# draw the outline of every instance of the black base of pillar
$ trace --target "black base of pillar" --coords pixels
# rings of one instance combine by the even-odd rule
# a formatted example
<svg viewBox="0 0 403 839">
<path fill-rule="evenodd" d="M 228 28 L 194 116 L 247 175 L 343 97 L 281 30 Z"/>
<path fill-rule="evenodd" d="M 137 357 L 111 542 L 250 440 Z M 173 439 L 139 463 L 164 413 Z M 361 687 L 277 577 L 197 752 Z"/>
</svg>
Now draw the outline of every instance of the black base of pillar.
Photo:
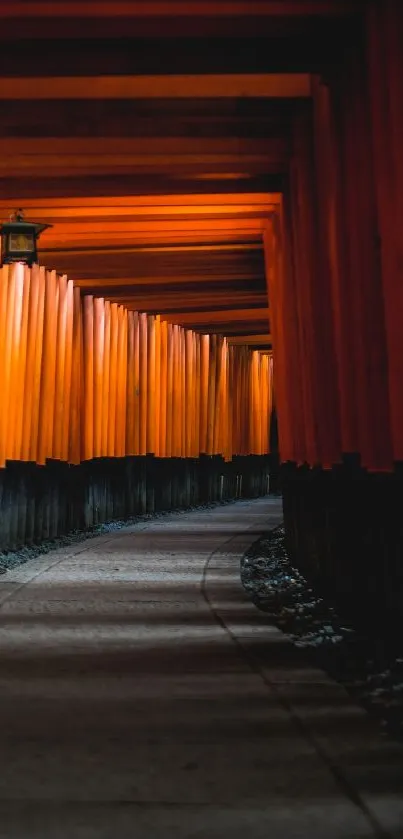
<svg viewBox="0 0 403 839">
<path fill-rule="evenodd" d="M 270 463 L 267 457 L 238 457 L 228 464 L 221 456 L 202 455 L 199 459 L 160 459 L 151 454 L 144 457 L 98 458 L 73 467 L 63 462 L 49 460 L 44 467 L 32 463 L 10 462 L 0 472 L 0 551 L 13 551 L 22 547 L 55 539 L 70 532 L 90 530 L 105 522 L 150 513 L 179 509 L 240 498 L 254 497 L 267 494 Z"/>
<path fill-rule="evenodd" d="M 397 468 L 394 474 L 372 474 L 361 468 L 358 457 L 349 455 L 344 458 L 342 463 L 330 470 L 285 464 L 281 471 L 281 478 L 287 547 L 291 560 L 326 596 L 330 598 L 352 618 L 369 626 L 375 622 L 387 629 L 403 618 L 403 520 L 401 512 L 403 503 L 403 476 Z"/>
</svg>

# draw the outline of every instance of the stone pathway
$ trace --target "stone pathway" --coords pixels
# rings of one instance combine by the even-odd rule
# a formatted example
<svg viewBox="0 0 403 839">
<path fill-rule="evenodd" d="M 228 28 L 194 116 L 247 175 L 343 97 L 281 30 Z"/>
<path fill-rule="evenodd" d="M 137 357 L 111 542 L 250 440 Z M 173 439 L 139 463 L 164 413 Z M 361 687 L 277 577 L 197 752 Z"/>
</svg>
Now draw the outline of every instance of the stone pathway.
<svg viewBox="0 0 403 839">
<path fill-rule="evenodd" d="M 382 737 L 361 709 L 353 705 L 342 688 L 304 662 L 304 655 L 249 602 L 240 582 L 239 559 L 251 542 L 282 518 L 278 499 L 260 499 L 197 512 L 174 514 L 54 552 L 7 573 L 0 581 L 0 839 L 210 839 L 353 839 L 403 836 L 403 751 Z"/>
</svg>

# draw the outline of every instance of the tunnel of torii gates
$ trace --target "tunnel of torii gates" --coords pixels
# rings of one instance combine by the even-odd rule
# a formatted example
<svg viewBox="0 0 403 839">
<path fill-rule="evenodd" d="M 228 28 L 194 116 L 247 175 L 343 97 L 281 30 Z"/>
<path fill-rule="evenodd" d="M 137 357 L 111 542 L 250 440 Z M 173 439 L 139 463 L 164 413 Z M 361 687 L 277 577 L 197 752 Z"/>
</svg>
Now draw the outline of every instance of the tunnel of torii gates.
<svg viewBox="0 0 403 839">
<path fill-rule="evenodd" d="M 118 517 L 258 494 L 281 486 L 288 548 L 294 563 L 338 599 L 386 618 L 403 614 L 403 49 L 403 4 L 398 0 L 282 0 L 191 2 L 39 3 L 0 3 L 0 211 L 4 223 L 15 208 L 24 207 L 27 220 L 51 225 L 40 235 L 39 265 L 3 264 L 0 279 L 0 549 L 7 550 Z"/>
</svg>

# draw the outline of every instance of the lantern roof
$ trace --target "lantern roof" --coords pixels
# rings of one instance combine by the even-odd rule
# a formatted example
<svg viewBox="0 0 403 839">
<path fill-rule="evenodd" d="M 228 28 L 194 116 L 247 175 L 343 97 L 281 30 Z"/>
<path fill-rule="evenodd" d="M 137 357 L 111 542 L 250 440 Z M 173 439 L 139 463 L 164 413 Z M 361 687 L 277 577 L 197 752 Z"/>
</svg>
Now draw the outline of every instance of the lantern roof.
<svg viewBox="0 0 403 839">
<path fill-rule="evenodd" d="M 21 208 L 10 215 L 9 221 L 5 222 L 0 225 L 0 233 L 15 232 L 23 232 L 34 231 L 35 236 L 39 236 L 44 230 L 54 226 L 46 223 L 39 223 L 26 220 L 24 212 Z"/>
</svg>

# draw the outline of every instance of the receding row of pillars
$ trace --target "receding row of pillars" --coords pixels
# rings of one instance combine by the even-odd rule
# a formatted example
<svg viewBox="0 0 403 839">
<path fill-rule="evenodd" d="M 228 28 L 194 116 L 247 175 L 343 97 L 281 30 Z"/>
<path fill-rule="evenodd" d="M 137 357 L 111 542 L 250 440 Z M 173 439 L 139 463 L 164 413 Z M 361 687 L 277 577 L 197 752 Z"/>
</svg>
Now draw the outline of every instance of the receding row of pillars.
<svg viewBox="0 0 403 839">
<path fill-rule="evenodd" d="M 100 458 L 74 466 L 58 461 L 49 461 L 42 467 L 34 463 L 9 462 L 6 468 L 0 471 L 0 551 L 13 551 L 25 545 L 39 544 L 76 531 L 88 531 L 105 522 L 173 510 L 182 510 L 202 505 L 265 495 L 270 491 L 271 458 L 267 456 L 236 457 L 229 463 L 220 456 L 203 455 L 197 459 L 159 459 L 150 455 L 145 457 Z"/>
<path fill-rule="evenodd" d="M 403 220 L 403 50 L 403 5 L 395 0 L 376 0 L 368 4 L 363 29 L 355 32 L 349 44 L 348 32 L 336 65 L 325 77 L 313 80 L 313 100 L 297 106 L 293 129 L 293 148 L 288 189 L 285 193 L 281 216 L 268 225 L 265 244 L 270 293 L 281 460 L 326 468 L 342 462 L 343 455 L 354 455 L 368 471 L 392 471 L 394 463 L 403 461 L 403 241 L 401 233 Z"/>
</svg>

